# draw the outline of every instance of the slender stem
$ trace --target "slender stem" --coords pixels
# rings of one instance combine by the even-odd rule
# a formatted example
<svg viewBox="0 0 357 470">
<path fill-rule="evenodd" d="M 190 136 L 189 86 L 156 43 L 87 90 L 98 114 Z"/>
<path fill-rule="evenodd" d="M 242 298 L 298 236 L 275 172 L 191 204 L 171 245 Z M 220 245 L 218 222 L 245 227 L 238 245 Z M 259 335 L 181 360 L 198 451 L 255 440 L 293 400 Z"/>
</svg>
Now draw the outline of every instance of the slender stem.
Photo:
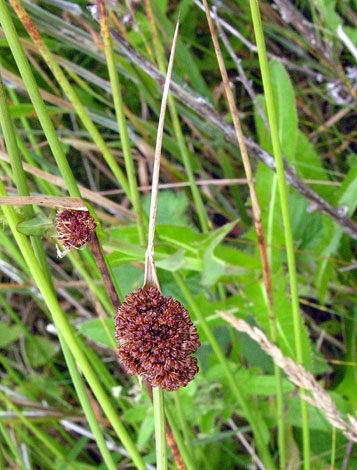
<svg viewBox="0 0 357 470">
<path fill-rule="evenodd" d="M 80 193 L 78 189 L 77 184 L 56 134 L 55 128 L 47 111 L 35 80 L 30 66 L 18 37 L 17 33 L 7 7 L 5 0 L 0 0 L 0 21 L 11 50 L 36 112 L 47 139 L 49 145 L 70 194 L 74 197 L 81 197 Z"/>
<path fill-rule="evenodd" d="M 129 139 L 121 89 L 118 71 L 117 70 L 109 27 L 104 0 L 97 0 L 98 17 L 99 17 L 107 64 L 112 90 L 114 104 L 120 135 L 129 185 L 131 198 L 135 212 L 140 244 L 145 245 L 145 232 L 143 223 L 142 210 L 138 188 L 133 158 Z"/>
<path fill-rule="evenodd" d="M 18 418 L 40 441 L 58 458 L 67 465 L 69 469 L 75 470 L 75 468 L 71 462 L 60 452 L 57 446 L 49 436 L 37 426 L 33 424 L 30 420 L 23 415 L 16 405 L 15 406 L 0 389 L 0 398 L 11 410 L 15 412 Z"/>
<path fill-rule="evenodd" d="M 297 280 L 294 251 L 293 239 L 290 215 L 289 211 L 287 187 L 285 177 L 284 166 L 280 144 L 277 120 L 275 110 L 269 70 L 265 44 L 259 8 L 257 0 L 250 0 L 250 5 L 258 50 L 259 61 L 261 70 L 266 101 L 268 118 L 271 131 L 271 135 L 274 153 L 283 220 L 285 237 L 292 304 L 292 308 L 296 353 L 297 362 L 303 364 L 303 355 L 301 329 L 301 322 L 297 284 Z M 304 465 L 305 470 L 310 470 L 310 447 L 309 428 L 307 404 L 302 398 L 301 400 Z"/>
<path fill-rule="evenodd" d="M 97 444 L 106 465 L 109 470 L 116 470 L 116 465 L 107 447 L 106 442 L 97 419 L 95 415 L 82 379 L 76 364 L 74 358 L 61 333 L 58 331 L 61 345 L 72 381 L 77 393 L 80 403 Z"/>
<path fill-rule="evenodd" d="M 45 277 L 26 237 L 16 230 L 17 223 L 19 222 L 17 215 L 11 206 L 3 206 L 3 211 L 15 239 L 30 270 L 31 274 L 39 289 L 52 315 L 56 328 L 63 334 L 70 349 L 77 361 L 86 379 L 108 419 L 111 423 L 119 438 L 127 449 L 138 469 L 143 470 L 147 469 L 135 445 L 120 420 L 117 413 L 92 368 L 84 353 L 78 343 L 72 329 L 65 315 L 61 309 L 57 299 L 52 290 Z M 5 187 L 0 179 L 0 195 L 6 195 Z"/>
<path fill-rule="evenodd" d="M 278 339 L 277 327 L 273 301 L 272 287 L 266 247 L 261 217 L 261 211 L 257 193 L 254 183 L 252 171 L 245 138 L 242 129 L 238 111 L 233 92 L 230 85 L 228 76 L 218 39 L 211 16 L 208 5 L 207 0 L 203 0 L 205 8 L 206 15 L 215 49 L 229 108 L 231 112 L 244 167 L 247 179 L 252 205 L 253 216 L 263 270 L 265 288 L 267 299 L 267 307 L 268 311 L 271 336 L 274 343 L 277 343 Z M 280 369 L 276 366 L 275 370 L 276 388 L 278 400 L 278 405 L 277 420 L 279 428 L 279 451 L 281 468 L 285 470 L 285 441 L 284 422 L 281 414 L 283 401 L 282 382 L 282 377 Z"/>
<path fill-rule="evenodd" d="M 107 466 L 111 470 L 115 470 L 116 467 L 106 446 L 104 438 L 94 414 L 81 377 L 77 368 L 72 354 L 66 343 L 60 330 L 58 330 L 59 337 L 71 377 L 87 419 Z M 30 199 L 25 173 L 23 169 L 21 160 L 16 142 L 16 137 L 13 125 L 7 105 L 4 87 L 0 76 L 0 121 L 9 155 L 12 163 L 14 178 L 20 196 L 25 196 Z M 32 242 L 36 256 L 40 263 L 47 282 L 53 293 L 53 284 L 42 241 L 39 237 L 32 237 Z M 32 206 L 26 205 L 24 210 L 26 217 L 34 217 L 34 211 Z M 83 205 L 83 201 L 78 198 L 76 202 Z"/>
<path fill-rule="evenodd" d="M 92 232 L 89 238 L 88 243 L 94 257 L 96 261 L 98 268 L 100 272 L 105 286 L 115 312 L 117 311 L 121 304 L 120 297 L 122 297 L 119 290 L 118 286 L 114 284 L 115 280 L 107 262 L 106 261 L 103 253 L 96 233 Z M 119 298 L 118 291 L 120 295 Z"/>
<path fill-rule="evenodd" d="M 41 53 L 41 54 L 67 96 L 73 105 L 77 113 L 87 130 L 102 153 L 108 165 L 129 198 L 131 196 L 126 178 L 116 161 L 98 130 L 89 116 L 82 103 L 78 97 L 64 73 L 58 64 L 29 16 L 18 0 L 9 0 L 15 10 L 19 18 L 28 32 Z M 4 26 L 5 35 L 7 35 Z M 0 1 L 5 4 L 4 0 Z"/>
<path fill-rule="evenodd" d="M 164 399 L 163 390 L 157 387 L 153 387 L 153 398 L 154 410 L 155 428 L 156 450 L 156 458 L 157 470 L 167 470 L 167 454 L 165 422 Z"/>
</svg>

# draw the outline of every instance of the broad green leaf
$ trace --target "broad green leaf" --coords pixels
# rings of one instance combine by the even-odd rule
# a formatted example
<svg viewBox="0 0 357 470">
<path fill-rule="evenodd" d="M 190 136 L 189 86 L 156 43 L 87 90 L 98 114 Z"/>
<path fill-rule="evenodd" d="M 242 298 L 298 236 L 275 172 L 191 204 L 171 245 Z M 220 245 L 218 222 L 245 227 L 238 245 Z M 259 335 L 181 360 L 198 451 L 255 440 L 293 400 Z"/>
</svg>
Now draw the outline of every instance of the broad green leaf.
<svg viewBox="0 0 357 470">
<path fill-rule="evenodd" d="M 332 261 L 327 258 L 336 255 L 340 246 L 341 240 L 344 233 L 341 226 L 329 220 L 325 220 L 324 225 L 326 226 L 324 239 L 326 242 L 321 244 L 322 248 L 321 254 L 323 257 L 318 262 L 314 283 L 319 292 L 319 299 L 321 303 L 323 303 L 327 287 L 327 280 L 331 280 L 330 275 L 332 273 L 333 267 Z M 347 215 L 351 216 L 357 207 L 357 167 L 352 167 L 344 180 L 342 185 L 337 195 L 337 206 L 346 208 Z"/>
<path fill-rule="evenodd" d="M 34 218 L 20 222 L 17 226 L 17 231 L 25 235 L 36 236 L 48 236 L 52 237 L 56 235 L 56 231 L 53 220 L 42 215 L 43 214 L 37 214 Z"/>
<path fill-rule="evenodd" d="M 12 118 L 31 117 L 35 117 L 37 116 L 34 109 L 33 105 L 29 103 L 23 103 L 21 104 L 14 104 L 9 106 L 10 114 Z M 50 115 L 67 113 L 71 112 L 68 109 L 48 106 L 47 109 Z"/>
<path fill-rule="evenodd" d="M 274 309 L 276 317 L 278 333 L 278 344 L 283 353 L 288 356 L 296 359 L 295 339 L 291 304 L 287 297 L 287 280 L 284 273 L 281 271 L 272 278 L 272 282 L 276 289 L 273 293 L 274 305 Z M 245 292 L 247 296 L 247 303 L 250 307 L 251 312 L 254 313 L 256 319 L 270 336 L 270 327 L 268 313 L 267 301 L 264 287 L 262 283 L 255 282 L 245 287 Z M 301 329 L 303 356 L 303 361 L 304 365 L 308 370 L 312 370 L 312 360 L 308 336 L 306 328 L 301 320 Z"/>
<path fill-rule="evenodd" d="M 295 254 L 296 262 L 298 271 L 307 273 L 315 269 L 315 264 L 311 261 L 315 261 L 315 258 L 308 254 L 309 252 L 314 254 L 317 246 L 320 243 L 324 236 L 323 215 L 317 211 L 312 213 L 308 213 L 308 202 L 300 195 L 295 193 L 291 193 L 289 199 L 289 205 L 290 209 L 294 243 L 298 249 Z"/>
<path fill-rule="evenodd" d="M 8 323 L 4 322 L 0 322 L 0 348 L 3 348 L 7 346 L 7 345 L 23 336 L 24 333 L 22 328 L 21 325 L 14 325 L 10 326 Z"/>
<path fill-rule="evenodd" d="M 137 441 L 138 451 L 142 451 L 145 446 L 150 438 L 154 431 L 154 417 L 152 413 L 151 413 L 142 421 L 137 437 Z"/>
<path fill-rule="evenodd" d="M 327 29 L 333 33 L 335 33 L 338 25 L 341 24 L 342 21 L 340 17 L 336 12 L 336 0 L 317 0 L 316 5 L 318 8 L 324 25 Z"/>
<path fill-rule="evenodd" d="M 177 248 L 182 248 L 190 251 L 194 253 L 198 253 L 198 246 L 208 239 L 207 235 L 195 233 L 192 228 L 188 227 L 175 226 L 171 225 L 157 225 L 157 232 L 161 241 L 165 241 L 171 244 Z"/>
<path fill-rule="evenodd" d="M 123 413 L 122 415 L 122 419 L 126 421 L 132 423 L 130 424 L 140 423 L 144 420 L 147 415 L 148 408 L 147 404 L 143 404 L 141 405 L 137 405 L 134 407 L 130 408 Z"/>
<path fill-rule="evenodd" d="M 328 173 L 322 164 L 318 154 L 315 150 L 313 146 L 302 132 L 298 129 L 297 138 L 296 155 L 295 166 L 300 177 L 304 179 L 308 179 L 324 181 L 329 181 Z M 336 191 L 334 186 L 313 184 L 309 184 L 315 191 L 323 197 L 331 202 L 334 202 L 334 195 Z"/>
<path fill-rule="evenodd" d="M 56 355 L 60 348 L 59 344 L 45 337 L 37 335 L 33 335 L 34 342 L 30 341 L 26 337 L 25 344 L 27 356 L 29 360 L 32 367 L 39 367 L 45 365 Z"/>
<path fill-rule="evenodd" d="M 255 395 L 271 396 L 276 394 L 276 377 L 273 375 L 252 375 L 245 381 L 245 388 L 251 393 Z M 294 385 L 286 379 L 282 379 L 282 388 L 283 394 L 294 389 Z"/>
<path fill-rule="evenodd" d="M 269 132 L 256 106 L 254 106 L 254 120 L 257 133 L 259 140 L 260 145 L 266 150 L 272 153 L 272 146 Z M 261 108 L 266 114 L 265 99 L 264 95 L 257 95 L 257 100 Z"/>
<path fill-rule="evenodd" d="M 158 193 L 157 212 L 156 220 L 157 224 L 188 225 L 188 218 L 186 214 L 189 204 L 187 197 L 184 192 L 177 193 L 165 190 Z M 149 217 L 150 210 L 151 196 L 145 196 L 142 200 L 142 205 L 145 212 Z"/>
<path fill-rule="evenodd" d="M 245 276 L 252 277 L 253 271 L 260 268 L 260 262 L 258 258 L 239 250 L 221 244 L 222 241 L 234 226 L 234 222 L 226 225 L 211 233 L 207 239 L 200 244 L 200 254 L 203 258 L 203 274 L 202 283 L 205 285 L 211 285 L 224 275 L 227 282 L 232 282 L 232 279 L 227 279 L 227 277 L 234 276 Z"/>
<path fill-rule="evenodd" d="M 224 261 L 218 258 L 214 254 L 215 249 L 232 229 L 236 222 L 234 222 L 225 225 L 221 228 L 216 231 L 214 237 L 205 251 L 203 257 L 203 270 L 202 283 L 208 286 L 214 284 L 224 272 L 226 265 Z"/>
<path fill-rule="evenodd" d="M 295 158 L 297 134 L 297 117 L 294 93 L 289 77 L 283 66 L 279 62 L 274 60 L 270 65 L 274 101 L 278 122 L 278 127 L 282 151 L 287 160 L 291 163 L 294 163 Z M 256 174 L 256 187 L 259 201 L 262 212 L 262 220 L 266 243 L 271 247 L 284 246 L 285 240 L 282 219 L 279 193 L 275 174 L 263 164 L 258 164 L 258 168 Z M 261 144 L 266 150 L 272 153 L 272 147 L 269 134 L 257 109 L 255 108 L 254 114 L 256 126 Z M 275 250 L 271 258 L 272 262 L 271 268 L 274 273 L 282 267 L 281 251 L 280 253 Z M 258 101 L 264 111 L 265 105 L 264 97 L 259 96 Z M 252 230 L 249 236 L 252 240 L 257 241 L 255 231 Z"/>
<path fill-rule="evenodd" d="M 287 414 L 286 419 L 288 424 L 298 427 L 302 427 L 301 414 L 301 409 L 300 398 L 297 396 L 286 395 Z M 317 430 L 327 432 L 331 437 L 331 425 L 321 411 L 314 407 L 308 404 L 309 426 L 309 430 Z M 334 392 L 328 392 L 328 393 L 337 406 L 338 409 L 342 414 L 350 412 L 347 402 L 338 394 Z"/>
<path fill-rule="evenodd" d="M 340 394 L 348 399 L 351 406 L 354 411 L 357 409 L 357 396 L 356 392 L 357 372 L 355 365 L 357 361 L 357 309 L 356 306 L 353 310 L 353 319 L 346 321 L 347 350 L 345 358 L 346 366 L 344 369 L 344 375 L 342 381 L 338 385 L 336 389 Z"/>
<path fill-rule="evenodd" d="M 160 260 L 156 261 L 156 266 L 159 268 L 164 269 L 168 271 L 176 271 L 187 266 L 185 261 L 184 250 L 178 250 L 177 252 L 172 255 Z"/>
<path fill-rule="evenodd" d="M 89 339 L 102 346 L 105 346 L 111 348 L 116 344 L 116 340 L 114 334 L 114 319 L 108 317 L 105 321 L 106 328 L 105 328 L 101 319 L 95 319 L 86 321 L 78 325 L 78 330 L 85 336 Z"/>
<path fill-rule="evenodd" d="M 273 94 L 278 121 L 278 126 L 280 138 L 281 148 L 289 163 L 293 163 L 294 161 L 296 147 L 297 127 L 297 116 L 295 102 L 294 91 L 289 77 L 283 65 L 278 60 L 273 60 L 270 64 L 270 70 Z"/>
<path fill-rule="evenodd" d="M 143 285 L 144 275 L 144 269 L 137 266 L 133 264 L 127 264 L 123 265 L 117 266 L 113 269 L 113 273 L 117 282 L 120 287 L 121 292 L 124 297 L 129 293 L 137 289 Z"/>
<path fill-rule="evenodd" d="M 217 410 L 215 409 L 208 409 L 206 413 L 201 415 L 200 432 L 206 434 L 213 434 L 215 429 L 215 422 L 217 415 Z"/>
<path fill-rule="evenodd" d="M 299 447 L 295 440 L 292 426 L 284 426 L 285 430 L 285 440 L 287 460 L 287 468 L 300 468 L 301 456 Z"/>
</svg>

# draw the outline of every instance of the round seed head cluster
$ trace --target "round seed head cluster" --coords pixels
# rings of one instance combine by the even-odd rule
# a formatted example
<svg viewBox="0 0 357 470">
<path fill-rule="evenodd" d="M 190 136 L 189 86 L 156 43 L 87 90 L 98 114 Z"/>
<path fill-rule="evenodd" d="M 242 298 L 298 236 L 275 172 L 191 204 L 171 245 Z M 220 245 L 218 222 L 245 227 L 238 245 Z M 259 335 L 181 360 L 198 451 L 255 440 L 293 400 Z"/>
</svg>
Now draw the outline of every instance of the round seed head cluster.
<svg viewBox="0 0 357 470">
<path fill-rule="evenodd" d="M 94 231 L 96 227 L 96 223 L 94 219 L 88 211 L 68 209 L 60 209 L 57 213 L 56 223 L 57 235 L 58 240 L 64 248 L 68 250 L 80 248 L 87 243 L 90 233 Z"/>
<path fill-rule="evenodd" d="M 191 356 L 199 347 L 200 343 L 197 331 L 191 320 L 187 311 L 180 303 L 169 296 L 164 298 L 156 288 L 140 289 L 127 295 L 124 302 L 118 310 L 115 319 L 115 334 L 119 344 L 118 355 L 121 362 L 130 375 L 138 374 L 152 385 L 170 391 L 176 390 L 190 382 L 198 371 L 197 359 Z"/>
</svg>

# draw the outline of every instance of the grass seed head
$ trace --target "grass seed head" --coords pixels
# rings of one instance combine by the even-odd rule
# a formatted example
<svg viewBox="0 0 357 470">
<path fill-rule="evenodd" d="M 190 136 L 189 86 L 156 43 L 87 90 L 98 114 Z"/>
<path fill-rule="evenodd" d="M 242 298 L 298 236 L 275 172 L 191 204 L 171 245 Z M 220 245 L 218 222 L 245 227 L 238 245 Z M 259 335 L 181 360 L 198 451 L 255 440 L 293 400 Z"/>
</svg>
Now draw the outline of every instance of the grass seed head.
<svg viewBox="0 0 357 470">
<path fill-rule="evenodd" d="M 124 302 L 118 310 L 115 319 L 115 333 L 119 344 L 118 353 L 119 358 L 125 368 L 130 375 L 137 374 L 148 381 L 152 387 L 156 386 L 169 391 L 173 391 L 187 385 L 194 377 L 198 371 L 197 359 L 191 356 L 199 347 L 200 343 L 197 331 L 191 320 L 188 312 L 180 303 L 169 296 L 164 298 L 156 288 L 140 288 L 134 292 L 127 295 Z"/>
</svg>

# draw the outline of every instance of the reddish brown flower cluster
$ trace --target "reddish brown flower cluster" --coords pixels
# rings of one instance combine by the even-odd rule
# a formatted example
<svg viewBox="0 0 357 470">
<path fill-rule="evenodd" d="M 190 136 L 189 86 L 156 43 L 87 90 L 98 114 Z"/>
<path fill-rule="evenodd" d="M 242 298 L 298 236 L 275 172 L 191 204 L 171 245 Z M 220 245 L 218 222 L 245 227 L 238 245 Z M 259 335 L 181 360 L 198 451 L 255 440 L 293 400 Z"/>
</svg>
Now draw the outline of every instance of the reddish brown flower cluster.
<svg viewBox="0 0 357 470">
<path fill-rule="evenodd" d="M 127 371 L 131 375 L 138 374 L 148 381 L 153 387 L 157 386 L 168 391 L 176 390 L 182 386 L 186 386 L 194 377 L 198 370 L 197 359 L 191 356 L 200 346 L 200 342 L 196 328 L 193 324 L 186 309 L 177 301 L 170 297 L 163 297 L 157 289 L 153 288 L 140 289 L 127 295 L 125 301 L 118 310 L 115 320 L 115 334 L 119 343 L 118 354 L 120 360 Z"/>
<path fill-rule="evenodd" d="M 56 225 L 58 240 L 64 248 L 68 251 L 79 248 L 87 243 L 90 233 L 94 231 L 96 227 L 96 223 L 94 219 L 88 211 L 68 209 L 60 209 L 57 214 Z"/>
</svg>

